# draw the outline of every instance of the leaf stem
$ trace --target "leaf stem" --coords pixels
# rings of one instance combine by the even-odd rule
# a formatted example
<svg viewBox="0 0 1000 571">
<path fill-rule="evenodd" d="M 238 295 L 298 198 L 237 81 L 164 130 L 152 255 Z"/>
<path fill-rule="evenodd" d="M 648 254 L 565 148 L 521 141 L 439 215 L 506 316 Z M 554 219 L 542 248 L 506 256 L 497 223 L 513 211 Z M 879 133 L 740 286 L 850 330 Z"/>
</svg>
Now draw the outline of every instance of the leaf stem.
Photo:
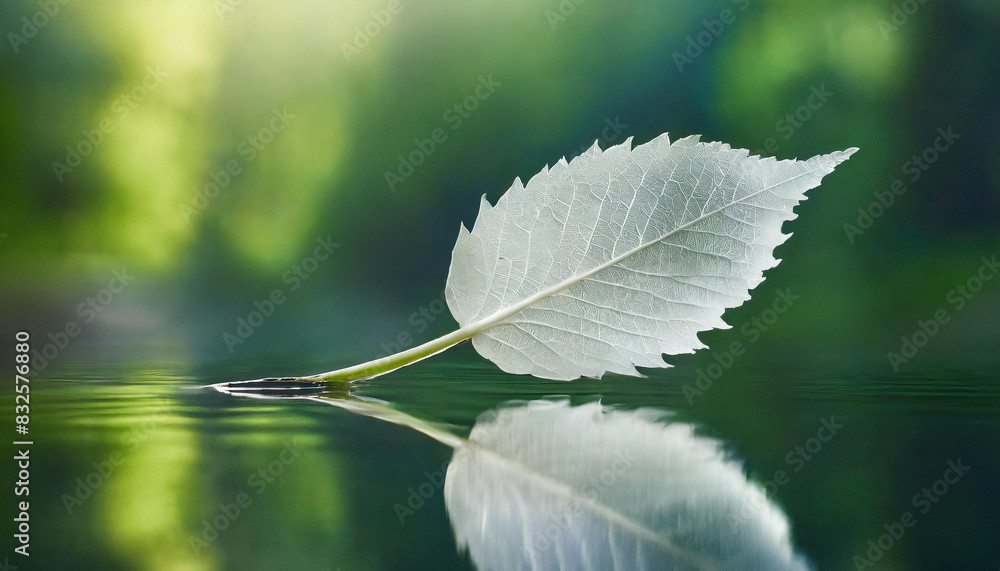
<svg viewBox="0 0 1000 571">
<path fill-rule="evenodd" d="M 401 352 L 353 366 L 300 378 L 306 380 L 335 381 L 344 381 L 349 382 L 368 379 L 382 375 L 432 356 L 445 350 L 473 336 L 477 331 L 472 328 L 461 328 L 443 336 Z"/>
<path fill-rule="evenodd" d="M 353 413 L 407 427 L 417 431 L 449 447 L 456 449 L 468 443 L 466 439 L 456 435 L 441 424 L 421 419 L 401 411 L 387 403 L 362 397 L 351 396 L 347 398 L 308 397 L 306 399 L 338 407 Z"/>
</svg>

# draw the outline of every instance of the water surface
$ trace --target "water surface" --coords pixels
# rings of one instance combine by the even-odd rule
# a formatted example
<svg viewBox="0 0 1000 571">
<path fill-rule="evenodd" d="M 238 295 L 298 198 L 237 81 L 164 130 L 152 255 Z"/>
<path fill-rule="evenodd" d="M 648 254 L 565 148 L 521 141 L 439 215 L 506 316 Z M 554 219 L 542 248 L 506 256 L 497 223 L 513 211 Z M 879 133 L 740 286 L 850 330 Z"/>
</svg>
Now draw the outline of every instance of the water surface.
<svg viewBox="0 0 1000 571">
<path fill-rule="evenodd" d="M 195 388 L 209 383 L 276 374 L 321 371 L 328 362 L 305 360 L 204 366 L 177 359 L 114 364 L 61 362 L 32 382 L 32 569 L 472 569 L 468 555 L 458 551 L 440 487 L 453 450 L 413 430 L 309 401 L 243 399 Z M 466 436 L 480 414 L 507 403 L 562 395 L 576 405 L 596 401 L 625 411 L 650 406 L 669 412 L 670 421 L 693 424 L 698 434 L 718 441 L 788 518 L 795 550 L 818 569 L 851 569 L 860 564 L 856 557 L 880 556 L 874 566 L 884 569 L 997 569 L 1000 556 L 1000 379 L 994 369 L 934 370 L 897 376 L 847 360 L 841 368 L 796 366 L 768 369 L 748 362 L 727 370 L 699 395 L 692 392 L 697 371 L 712 362 L 709 354 L 684 359 L 677 367 L 639 379 L 617 377 L 564 383 L 507 375 L 465 346 L 353 388 L 356 395 L 380 399 L 417 418 L 449 424 L 455 433 Z M 915 520 L 889 548 L 867 553 L 908 511 Z M 945 489 L 941 484 L 950 463 L 971 468 Z M 431 493 L 419 501 L 410 496 L 420 488 Z"/>
</svg>

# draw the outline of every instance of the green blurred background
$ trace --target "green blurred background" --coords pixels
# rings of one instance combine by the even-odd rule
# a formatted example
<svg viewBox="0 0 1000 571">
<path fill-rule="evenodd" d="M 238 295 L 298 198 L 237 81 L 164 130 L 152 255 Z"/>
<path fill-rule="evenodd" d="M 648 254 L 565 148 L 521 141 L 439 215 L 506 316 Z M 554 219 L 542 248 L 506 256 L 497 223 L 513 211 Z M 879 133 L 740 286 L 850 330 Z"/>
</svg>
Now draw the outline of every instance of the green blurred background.
<svg viewBox="0 0 1000 571">
<path fill-rule="evenodd" d="M 74 364 L 71 377 L 104 387 L 104 422 L 123 431 L 168 410 L 145 462 L 136 461 L 104 513 L 120 568 L 223 568 L 222 560 L 187 559 L 185 539 L 163 530 L 198 529 L 197 516 L 184 524 L 177 498 L 196 506 L 194 494 L 169 497 L 140 516 L 128 511 L 140 486 L 186 491 L 200 458 L 224 453 L 226 442 L 192 443 L 206 420 L 182 412 L 160 380 L 196 382 L 335 369 L 445 332 L 455 325 L 439 303 L 459 222 L 472 223 L 482 194 L 494 202 L 513 182 L 592 145 L 694 134 L 783 158 L 802 158 L 855 146 L 862 150 L 814 190 L 784 231 L 796 234 L 776 255 L 784 260 L 744 307 L 726 313 L 727 323 L 742 324 L 771 305 L 774 288 L 788 288 L 801 299 L 766 333 L 749 358 L 783 366 L 858 368 L 893 374 L 885 356 L 946 302 L 947 292 L 976 273 L 982 258 L 1000 254 L 1000 4 L 988 0 L 690 1 L 403 0 L 391 14 L 388 0 L 320 2 L 22 1 L 0 5 L 0 301 L 3 339 L 30 328 L 38 351 L 74 321 L 81 333 L 49 363 Z M 914 360 L 913 369 L 996 367 L 1000 283 L 990 282 Z M 85 430 L 64 451 L 86 450 L 67 474 L 84 474 L 106 448 L 85 439 L 94 422 L 82 396 L 53 384 L 50 409 L 65 415 L 60 430 Z M 302 485 L 323 493 L 286 499 L 304 505 L 338 505 L 337 470 L 356 480 L 375 470 L 315 460 Z M 351 542 L 346 516 L 310 512 L 316 521 L 292 518 L 319 541 Z M 225 340 L 277 288 L 284 299 L 243 344 Z M 857 235 L 845 231 L 898 178 L 908 189 Z M 960 135 L 915 181 L 912 160 L 934 144 L 941 129 Z M 280 447 L 283 436 L 265 433 L 295 420 L 265 406 L 271 415 L 251 437 Z M 824 560 L 843 564 L 876 526 L 860 529 Z M 391 567 L 404 560 L 367 554 L 352 560 L 357 567 Z M 714 349 L 740 337 L 730 331 L 702 336 Z M 100 297 L 122 271 L 133 278 L 123 291 Z M 66 552 L 107 554 L 79 538 Z M 336 243 L 328 259 L 310 261 L 320 243 Z M 237 476 L 274 453 L 240 459 Z M 463 414 L 435 411 L 467 422 L 482 408 L 469 405 Z M 148 400 L 148 408 L 112 403 L 138 395 Z M 692 378 L 697 357 L 674 360 Z M 656 380 L 678 396 L 669 371 Z M 765 416 L 783 405 L 763 403 L 754 413 Z M 791 440 L 772 442 L 777 462 Z M 58 492 L 73 479 L 52 477 Z M 813 419 L 802 422 L 802 435 L 814 430 Z M 405 179 L 390 185 L 387 172 Z M 254 533 L 273 531 L 261 522 Z"/>
<path fill-rule="evenodd" d="M 973 0 L 924 4 L 892 32 L 892 2 L 630 2 L 611 4 L 590 0 L 581 4 L 522 2 L 405 2 L 386 26 L 370 26 L 387 2 L 242 2 L 111 2 L 66 4 L 31 40 L 2 50 L 2 189 L 0 254 L 6 319 L 51 317 L 53 328 L 124 266 L 136 281 L 83 335 L 132 342 L 172 342 L 196 355 L 229 357 L 222 335 L 281 283 L 283 274 L 313 251 L 315 238 L 330 236 L 340 247 L 237 352 L 346 347 L 369 358 L 411 312 L 439 297 L 460 220 L 471 224 L 482 193 L 494 202 L 517 175 L 526 179 L 563 155 L 571 157 L 600 137 L 604 146 L 634 135 L 637 144 L 666 131 L 677 137 L 695 133 L 757 151 L 771 137 L 779 158 L 805 157 L 853 146 L 863 149 L 800 208 L 801 219 L 787 226 L 797 236 L 778 251 L 785 261 L 768 280 L 794 286 L 803 304 L 770 339 L 802 343 L 802 347 L 889 345 L 926 310 L 933 310 L 951 287 L 975 272 L 980 256 L 996 253 L 1000 217 L 1000 160 L 997 33 L 1000 10 L 995 3 Z M 852 245 L 843 229 L 903 172 L 904 163 L 934 143 L 937 129 L 951 127 L 961 137 Z M 439 127 L 448 137 L 392 192 L 385 176 Z M 989 306 L 938 346 L 986 342 L 994 324 L 998 297 L 990 294 Z M 106 119 L 114 128 L 76 168 L 57 176 L 54 166 Z M 456 128 L 444 113 L 474 94 L 481 76 L 501 84 Z M 16 1 L 2 7 L 3 30 L 18 34 L 39 5 Z M 269 126 L 274 108 L 295 116 L 252 156 L 247 140 Z M 241 171 L 202 208 L 188 211 L 231 160 Z M 123 97 L 142 84 L 150 66 L 165 74 L 123 117 Z M 812 87 L 833 93 L 801 123 L 781 120 L 808 103 Z M 702 31 L 712 40 L 679 71 L 676 59 Z M 367 25 L 376 32 L 358 53 L 345 49 Z M 733 14 L 717 39 L 709 31 L 726 8 Z M 445 318 L 433 324 L 431 334 L 451 326 Z M 877 332 L 872 323 L 898 325 Z"/>
</svg>

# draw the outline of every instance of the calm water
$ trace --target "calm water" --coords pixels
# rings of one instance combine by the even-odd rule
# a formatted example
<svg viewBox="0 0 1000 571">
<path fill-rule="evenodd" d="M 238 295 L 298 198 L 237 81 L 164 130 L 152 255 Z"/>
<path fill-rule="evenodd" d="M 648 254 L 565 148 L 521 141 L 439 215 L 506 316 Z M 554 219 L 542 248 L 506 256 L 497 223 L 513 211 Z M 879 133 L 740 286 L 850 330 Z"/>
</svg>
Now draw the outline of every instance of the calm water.
<svg viewBox="0 0 1000 571">
<path fill-rule="evenodd" d="M 32 396 L 31 565 L 12 559 L 22 569 L 472 569 L 469 555 L 459 552 L 441 486 L 453 450 L 417 431 L 311 401 L 236 398 L 194 386 L 273 374 L 317 372 L 331 362 L 264 363 L 199 368 L 179 360 L 117 364 L 58 363 L 34 382 Z M 855 363 L 827 370 L 799 367 L 771 371 L 748 363 L 728 370 L 699 396 L 682 390 L 712 358 L 699 355 L 646 379 L 613 378 L 563 383 L 506 375 L 463 346 L 352 390 L 357 395 L 381 399 L 417 418 L 445 423 L 465 437 L 480 414 L 512 401 L 566 395 L 575 406 L 599 401 L 624 411 L 650 406 L 673 412 L 670 422 L 694 425 L 698 437 L 717 442 L 788 518 L 793 550 L 818 569 L 853 569 L 887 530 L 905 530 L 873 565 L 880 569 L 996 569 L 1000 567 L 1000 386 L 997 370 L 939 370 L 891 377 Z M 950 462 L 971 469 L 943 485 Z M 418 488 L 430 493 L 421 503 L 409 497 Z M 909 511 L 912 527 L 895 526 Z M 416 507 L 401 516 L 399 508 L 409 502 Z"/>
</svg>

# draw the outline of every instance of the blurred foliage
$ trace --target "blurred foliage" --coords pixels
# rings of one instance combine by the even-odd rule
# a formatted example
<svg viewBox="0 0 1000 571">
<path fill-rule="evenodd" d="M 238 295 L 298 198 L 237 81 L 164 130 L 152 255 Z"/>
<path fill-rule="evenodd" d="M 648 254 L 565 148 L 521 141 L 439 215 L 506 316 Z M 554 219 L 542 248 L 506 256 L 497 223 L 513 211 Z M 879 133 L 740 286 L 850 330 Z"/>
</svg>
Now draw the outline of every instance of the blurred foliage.
<svg viewBox="0 0 1000 571">
<path fill-rule="evenodd" d="M 709 3 L 612 2 L 402 2 L 393 14 L 384 0 L 280 3 L 221 0 L 69 3 L 45 19 L 34 1 L 6 3 L 0 10 L 8 44 L 0 53 L 0 168 L 2 289 L 26 312 L 52 315 L 55 323 L 114 268 L 125 267 L 142 277 L 127 302 L 116 303 L 118 323 L 101 317 L 110 338 L 171 339 L 217 354 L 227 350 L 219 337 L 273 288 L 288 286 L 282 278 L 308 255 L 317 236 L 342 244 L 251 344 L 256 350 L 367 339 L 362 351 L 374 354 L 380 341 L 394 336 L 410 313 L 439 296 L 459 221 L 472 221 L 481 193 L 495 201 L 517 175 L 526 179 L 563 155 L 573 156 L 598 137 L 606 147 L 634 134 L 638 143 L 666 131 L 678 136 L 694 133 L 758 151 L 771 138 L 777 157 L 803 157 L 857 145 L 863 150 L 800 208 L 803 218 L 789 225 L 797 237 L 778 251 L 787 262 L 770 273 L 769 283 L 794 285 L 807 306 L 785 320 L 773 339 L 841 342 L 871 322 L 909 324 L 914 314 L 935 309 L 950 286 L 974 272 L 979 256 L 995 253 L 1000 216 L 996 35 L 1000 13 L 990 2 L 927 3 L 887 29 L 902 2 L 717 0 Z M 933 142 L 936 130 L 952 125 L 962 138 L 851 245 L 843 228 L 901 173 L 905 162 Z M 392 191 L 385 177 L 440 127 L 448 137 Z M 480 78 L 491 78 L 501 85 L 455 128 L 446 112 L 473 94 Z M 103 121 L 112 128 L 70 172 L 55 172 L 73 148 L 86 148 Z M 792 130 L 782 120 L 803 107 L 815 87 L 833 94 Z M 692 48 L 699 53 L 679 70 L 675 59 Z M 30 39 L 24 28 L 32 18 L 45 22 Z M 153 69 L 163 71 L 152 89 L 141 88 Z M 893 340 L 898 332 L 889 327 L 879 341 Z"/>
</svg>

